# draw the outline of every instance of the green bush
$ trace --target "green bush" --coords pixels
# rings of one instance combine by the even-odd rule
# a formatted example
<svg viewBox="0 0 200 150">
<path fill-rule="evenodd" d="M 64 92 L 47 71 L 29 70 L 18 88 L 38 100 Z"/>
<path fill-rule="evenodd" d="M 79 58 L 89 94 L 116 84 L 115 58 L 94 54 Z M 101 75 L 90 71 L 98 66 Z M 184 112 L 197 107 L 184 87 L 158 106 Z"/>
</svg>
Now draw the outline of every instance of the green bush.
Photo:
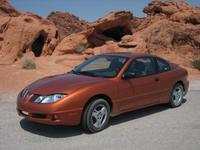
<svg viewBox="0 0 200 150">
<path fill-rule="evenodd" d="M 200 70 L 200 59 L 198 60 L 194 60 L 192 63 L 194 67 L 195 68 L 199 70 Z"/>
<path fill-rule="evenodd" d="M 75 52 L 79 54 L 80 54 L 89 47 L 89 44 L 79 44 L 75 46 Z"/>
<path fill-rule="evenodd" d="M 25 69 L 31 70 L 32 69 L 36 69 L 36 63 L 32 60 L 28 59 L 24 61 L 22 68 Z"/>
</svg>

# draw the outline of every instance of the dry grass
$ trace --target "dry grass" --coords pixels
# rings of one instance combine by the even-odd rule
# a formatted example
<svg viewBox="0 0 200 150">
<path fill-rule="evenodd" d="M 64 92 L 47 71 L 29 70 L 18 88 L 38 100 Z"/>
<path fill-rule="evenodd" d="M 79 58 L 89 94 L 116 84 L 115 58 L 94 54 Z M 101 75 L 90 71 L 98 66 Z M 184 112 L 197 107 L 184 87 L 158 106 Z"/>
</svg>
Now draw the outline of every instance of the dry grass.
<svg viewBox="0 0 200 150">
<path fill-rule="evenodd" d="M 23 64 L 22 68 L 24 69 L 33 70 L 31 69 L 36 69 L 36 64 L 33 60 L 29 59 L 28 59 L 24 61 Z"/>
<path fill-rule="evenodd" d="M 196 60 L 195 59 L 192 63 L 194 68 L 195 68 L 199 70 L 200 70 L 200 59 Z"/>
<path fill-rule="evenodd" d="M 79 54 L 80 54 L 90 46 L 87 44 L 79 44 L 75 46 L 75 52 Z"/>
</svg>

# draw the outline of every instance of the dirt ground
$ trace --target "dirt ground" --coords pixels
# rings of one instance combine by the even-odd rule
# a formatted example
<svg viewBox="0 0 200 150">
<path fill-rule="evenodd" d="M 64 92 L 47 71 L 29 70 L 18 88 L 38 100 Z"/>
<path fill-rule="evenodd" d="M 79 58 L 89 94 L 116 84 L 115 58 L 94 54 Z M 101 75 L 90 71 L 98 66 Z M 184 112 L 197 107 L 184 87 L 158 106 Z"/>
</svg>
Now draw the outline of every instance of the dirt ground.
<svg viewBox="0 0 200 150">
<path fill-rule="evenodd" d="M 69 71 L 74 67 L 82 62 L 85 59 L 81 56 L 73 56 L 73 59 L 70 59 L 71 55 L 67 56 L 69 57 L 57 56 L 51 56 L 36 58 L 35 57 L 33 61 L 36 63 L 36 69 L 32 70 L 22 69 L 23 64 L 25 60 L 21 60 L 11 65 L 0 65 L 0 91 L 3 92 L 9 91 L 10 92 L 18 92 L 26 86 L 32 82 L 43 77 L 48 76 L 65 73 Z"/>
</svg>

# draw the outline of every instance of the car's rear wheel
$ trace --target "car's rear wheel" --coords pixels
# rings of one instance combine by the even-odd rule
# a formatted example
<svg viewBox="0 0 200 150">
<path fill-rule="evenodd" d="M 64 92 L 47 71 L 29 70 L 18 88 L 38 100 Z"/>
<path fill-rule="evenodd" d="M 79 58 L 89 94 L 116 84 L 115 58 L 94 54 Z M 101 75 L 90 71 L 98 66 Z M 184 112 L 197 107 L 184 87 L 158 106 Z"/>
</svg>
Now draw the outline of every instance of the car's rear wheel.
<svg viewBox="0 0 200 150">
<path fill-rule="evenodd" d="M 183 85 L 179 83 L 177 83 L 174 87 L 172 91 L 170 102 L 171 107 L 175 108 L 176 107 L 180 106 L 181 105 L 183 101 L 184 91 Z"/>
<path fill-rule="evenodd" d="M 82 122 L 82 127 L 88 132 L 92 133 L 100 131 L 106 128 L 108 124 L 110 116 L 110 107 L 108 103 L 105 99 L 96 99 L 89 103 L 83 113 Z"/>
</svg>

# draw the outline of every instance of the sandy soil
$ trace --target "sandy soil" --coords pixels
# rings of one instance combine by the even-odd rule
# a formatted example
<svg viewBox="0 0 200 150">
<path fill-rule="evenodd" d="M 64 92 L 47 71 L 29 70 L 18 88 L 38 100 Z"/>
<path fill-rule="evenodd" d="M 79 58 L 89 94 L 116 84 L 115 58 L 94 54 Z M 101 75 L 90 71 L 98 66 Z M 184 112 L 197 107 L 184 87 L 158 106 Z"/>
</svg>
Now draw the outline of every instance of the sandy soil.
<svg viewBox="0 0 200 150">
<path fill-rule="evenodd" d="M 12 65 L 0 65 L 0 91 L 3 92 L 9 91 L 10 92 L 18 92 L 26 86 L 32 82 L 43 77 L 48 76 L 65 73 L 69 71 L 75 66 L 79 64 L 84 60 L 83 57 L 78 55 L 72 58 L 72 55 L 70 55 L 66 57 L 60 56 L 51 56 L 36 58 L 34 58 L 34 59 L 35 64 L 36 62 L 37 68 L 33 70 L 30 70 L 22 69 L 22 66 L 25 60 L 21 60 Z"/>
<path fill-rule="evenodd" d="M 23 63 L 26 58 L 16 62 L 15 64 L 11 65 L 1 65 L 0 68 L 0 92 L 18 92 L 24 88 L 26 86 L 36 80 L 44 77 L 47 76 L 65 73 L 69 71 L 75 66 L 79 64 L 84 61 L 84 57 L 81 55 L 69 55 L 65 56 L 50 56 L 37 58 L 33 58 L 33 59 L 37 66 L 37 69 L 33 70 L 28 70 L 22 69 L 22 67 Z M 200 79 L 200 71 L 186 67 L 189 73 L 189 79 Z"/>
</svg>

